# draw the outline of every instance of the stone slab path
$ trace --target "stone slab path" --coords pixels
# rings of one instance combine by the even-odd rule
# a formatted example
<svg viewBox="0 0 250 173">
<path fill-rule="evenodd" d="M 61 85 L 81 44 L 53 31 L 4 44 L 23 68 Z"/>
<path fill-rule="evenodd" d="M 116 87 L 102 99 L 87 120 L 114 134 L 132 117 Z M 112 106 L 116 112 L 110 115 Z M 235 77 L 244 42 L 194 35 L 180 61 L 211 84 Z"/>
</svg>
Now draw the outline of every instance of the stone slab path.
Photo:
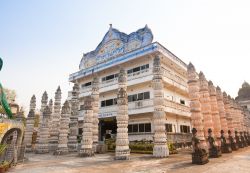
<svg viewBox="0 0 250 173">
<path fill-rule="evenodd" d="M 181 154 L 172 155 L 168 158 L 160 159 L 156 159 L 149 155 L 136 154 L 132 154 L 131 159 L 127 161 L 113 161 L 114 155 L 113 153 L 103 154 L 98 154 L 91 158 L 82 158 L 78 157 L 74 154 L 63 156 L 55 156 L 48 154 L 26 154 L 26 157 L 28 157 L 28 161 L 26 161 L 22 164 L 17 165 L 15 168 L 11 168 L 9 172 L 14 173 L 79 173 L 167 173 L 171 172 L 178 173 L 244 173 L 250 173 L 250 147 L 241 149 L 230 154 L 223 154 L 223 156 L 219 158 L 210 159 L 209 163 L 205 165 L 195 165 L 191 164 L 191 158 L 190 151 L 183 151 L 179 153 Z"/>
</svg>

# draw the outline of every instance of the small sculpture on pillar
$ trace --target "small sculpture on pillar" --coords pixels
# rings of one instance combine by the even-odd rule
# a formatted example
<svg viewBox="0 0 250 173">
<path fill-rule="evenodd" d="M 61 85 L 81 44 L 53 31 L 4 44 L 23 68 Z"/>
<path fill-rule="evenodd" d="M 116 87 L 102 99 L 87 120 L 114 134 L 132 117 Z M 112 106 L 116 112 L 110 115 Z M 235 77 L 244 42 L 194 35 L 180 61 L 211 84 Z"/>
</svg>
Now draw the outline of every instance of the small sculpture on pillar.
<svg viewBox="0 0 250 173">
<path fill-rule="evenodd" d="M 196 128 L 193 128 L 192 131 L 192 136 L 193 134 L 192 141 L 193 150 L 192 155 L 192 162 L 193 164 L 197 164 L 201 165 L 205 164 L 209 162 L 208 157 L 208 155 L 205 149 L 202 149 L 200 146 L 200 141 L 197 137 L 197 132 Z"/>
<path fill-rule="evenodd" d="M 215 141 L 213 137 L 212 136 L 212 130 L 210 129 L 208 129 L 208 134 L 209 150 L 209 157 L 213 158 L 217 158 L 221 156 L 221 151 L 220 147 L 218 147 L 215 143 Z"/>
<path fill-rule="evenodd" d="M 225 131 L 221 130 L 221 149 L 222 153 L 231 153 L 232 151 L 230 144 L 229 145 L 226 141 L 225 135 L 224 137 L 224 132 Z"/>
<path fill-rule="evenodd" d="M 228 130 L 229 142 L 229 143 L 231 146 L 232 151 L 234 151 L 238 150 L 238 146 L 235 142 L 233 137 L 231 133 L 231 130 Z"/>
<path fill-rule="evenodd" d="M 239 148 L 243 148 L 245 146 L 243 146 L 239 136 L 238 135 L 238 131 L 235 131 L 235 138 L 236 144 L 237 144 Z"/>
</svg>

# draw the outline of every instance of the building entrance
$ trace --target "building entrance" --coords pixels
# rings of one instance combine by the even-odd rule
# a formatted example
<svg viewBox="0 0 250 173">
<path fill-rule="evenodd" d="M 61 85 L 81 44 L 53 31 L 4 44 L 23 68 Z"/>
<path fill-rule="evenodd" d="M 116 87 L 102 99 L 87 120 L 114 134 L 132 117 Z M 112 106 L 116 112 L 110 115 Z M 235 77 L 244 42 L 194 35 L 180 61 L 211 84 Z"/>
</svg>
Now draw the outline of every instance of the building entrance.
<svg viewBox="0 0 250 173">
<path fill-rule="evenodd" d="M 116 119 L 115 117 L 111 117 L 109 118 L 99 119 L 99 139 L 100 141 L 104 141 L 106 139 L 111 138 L 115 138 L 117 133 L 117 124 Z"/>
</svg>

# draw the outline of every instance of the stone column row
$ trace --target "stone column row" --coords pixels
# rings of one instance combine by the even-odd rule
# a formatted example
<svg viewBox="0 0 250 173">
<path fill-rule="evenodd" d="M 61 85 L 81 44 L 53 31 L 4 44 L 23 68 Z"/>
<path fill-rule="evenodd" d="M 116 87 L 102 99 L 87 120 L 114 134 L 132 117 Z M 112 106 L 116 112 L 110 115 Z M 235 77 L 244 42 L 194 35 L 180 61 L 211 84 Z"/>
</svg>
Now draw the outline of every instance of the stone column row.
<svg viewBox="0 0 250 173">
<path fill-rule="evenodd" d="M 59 128 L 58 128 L 60 124 L 60 120 L 61 114 L 60 116 L 61 106 L 61 91 L 60 86 L 59 86 L 56 91 L 55 94 L 54 108 L 54 112 L 52 114 L 51 118 L 50 135 L 49 144 L 49 148 L 51 152 L 55 152 L 57 150 L 59 137 Z M 50 107 L 51 111 L 52 111 L 52 106 Z"/>
</svg>

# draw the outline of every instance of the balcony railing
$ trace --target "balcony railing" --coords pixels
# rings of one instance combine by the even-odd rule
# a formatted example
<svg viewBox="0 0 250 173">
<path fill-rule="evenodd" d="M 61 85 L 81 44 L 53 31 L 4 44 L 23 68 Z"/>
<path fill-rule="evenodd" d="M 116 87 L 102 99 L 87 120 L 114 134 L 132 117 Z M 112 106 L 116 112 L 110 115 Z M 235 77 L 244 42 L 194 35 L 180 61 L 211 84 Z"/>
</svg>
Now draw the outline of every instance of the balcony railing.
<svg viewBox="0 0 250 173">
<path fill-rule="evenodd" d="M 187 82 L 183 79 L 179 77 L 178 77 L 175 75 L 169 72 L 165 69 L 163 67 L 163 77 L 164 77 L 174 82 L 174 83 L 171 83 L 172 86 L 175 82 L 177 85 L 174 86 L 178 86 L 178 85 L 184 89 L 186 91 L 188 91 L 187 84 Z"/>
<path fill-rule="evenodd" d="M 128 103 L 128 108 L 129 110 L 138 109 L 149 107 L 152 107 L 153 105 L 153 99 L 145 99 L 147 100 L 142 100 L 131 102 Z"/>
<path fill-rule="evenodd" d="M 189 113 L 190 112 L 190 108 L 188 106 L 180 104 L 170 100 L 166 99 L 164 99 L 164 106 L 169 108 L 173 108 L 174 110 L 179 111 L 186 113 Z"/>
<path fill-rule="evenodd" d="M 140 70 L 140 71 L 128 74 L 128 81 L 131 80 L 135 80 L 133 79 L 139 78 L 150 75 L 151 73 L 152 75 L 152 68 L 146 68 L 148 69 Z"/>
<path fill-rule="evenodd" d="M 109 80 L 103 81 L 102 81 L 100 86 L 101 88 L 110 86 L 118 83 L 118 78 L 114 78 Z"/>
</svg>

